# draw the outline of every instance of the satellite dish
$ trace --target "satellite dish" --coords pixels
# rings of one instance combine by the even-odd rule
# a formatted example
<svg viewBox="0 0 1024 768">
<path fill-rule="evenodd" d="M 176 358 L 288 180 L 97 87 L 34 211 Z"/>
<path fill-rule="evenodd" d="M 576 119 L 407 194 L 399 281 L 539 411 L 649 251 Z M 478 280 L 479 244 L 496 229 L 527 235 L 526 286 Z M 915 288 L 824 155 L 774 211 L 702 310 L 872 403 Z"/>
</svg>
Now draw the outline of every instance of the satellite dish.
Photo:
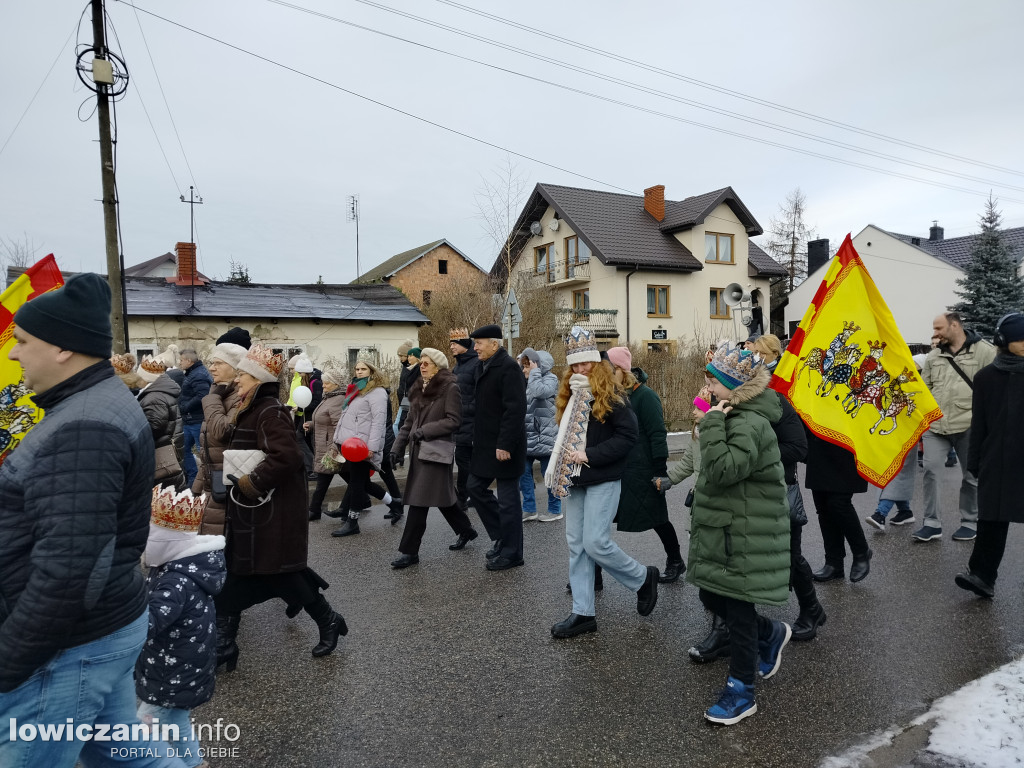
<svg viewBox="0 0 1024 768">
<path fill-rule="evenodd" d="M 559 227 L 559 219 L 552 219 L 549 224 L 549 228 L 553 231 L 557 231 Z"/>
<path fill-rule="evenodd" d="M 538 236 L 542 234 L 542 224 L 538 221 L 534 221 L 536 222 L 531 223 L 530 228 L 531 233 L 535 236 Z"/>
</svg>

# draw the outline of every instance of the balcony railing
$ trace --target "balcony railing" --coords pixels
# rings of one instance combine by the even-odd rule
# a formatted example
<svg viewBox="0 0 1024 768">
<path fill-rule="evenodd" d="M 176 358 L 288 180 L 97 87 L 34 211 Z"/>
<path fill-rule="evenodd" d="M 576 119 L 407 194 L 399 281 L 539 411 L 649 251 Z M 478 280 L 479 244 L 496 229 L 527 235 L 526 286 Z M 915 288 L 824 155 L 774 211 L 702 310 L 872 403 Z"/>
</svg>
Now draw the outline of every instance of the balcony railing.
<svg viewBox="0 0 1024 768">
<path fill-rule="evenodd" d="M 573 325 L 595 332 L 598 337 L 607 338 L 618 335 L 617 326 L 617 309 L 580 309 L 564 308 L 559 310 L 558 320 L 560 333 L 566 333 Z"/>
<path fill-rule="evenodd" d="M 550 263 L 547 270 L 536 268 L 534 274 L 536 279 L 544 281 L 550 284 L 566 284 L 576 282 L 590 281 L 590 261 L 584 261 L 580 262 L 560 261 Z"/>
</svg>

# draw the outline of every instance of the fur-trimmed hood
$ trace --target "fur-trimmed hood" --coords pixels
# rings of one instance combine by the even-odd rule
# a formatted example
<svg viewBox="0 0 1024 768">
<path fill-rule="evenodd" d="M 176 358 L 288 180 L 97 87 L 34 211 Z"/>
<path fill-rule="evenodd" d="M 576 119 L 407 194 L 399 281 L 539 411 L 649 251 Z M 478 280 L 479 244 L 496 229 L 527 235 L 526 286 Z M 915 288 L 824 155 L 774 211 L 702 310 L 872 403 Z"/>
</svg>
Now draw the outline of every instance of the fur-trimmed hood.
<svg viewBox="0 0 1024 768">
<path fill-rule="evenodd" d="M 771 374 L 766 367 L 762 366 L 758 370 L 754 377 L 748 381 L 731 390 L 729 397 L 725 398 L 729 405 L 738 405 L 749 401 L 767 389 L 768 384 L 771 378 Z"/>
</svg>

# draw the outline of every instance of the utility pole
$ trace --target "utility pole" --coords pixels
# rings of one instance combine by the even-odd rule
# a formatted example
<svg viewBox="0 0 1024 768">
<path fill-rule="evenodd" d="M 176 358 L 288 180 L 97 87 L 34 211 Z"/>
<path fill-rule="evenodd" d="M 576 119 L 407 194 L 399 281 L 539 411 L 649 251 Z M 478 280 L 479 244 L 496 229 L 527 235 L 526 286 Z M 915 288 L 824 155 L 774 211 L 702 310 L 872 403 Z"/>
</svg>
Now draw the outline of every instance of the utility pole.
<svg viewBox="0 0 1024 768">
<path fill-rule="evenodd" d="M 112 294 L 111 319 L 114 352 L 123 353 L 127 351 L 129 342 L 127 332 L 123 276 L 119 254 L 116 207 L 116 192 L 110 124 L 109 97 L 109 87 L 114 83 L 105 43 L 105 32 L 103 0 L 91 0 L 94 41 L 94 52 L 93 75 L 97 97 L 97 111 L 100 135 L 102 198 L 108 280 Z"/>
<path fill-rule="evenodd" d="M 194 234 L 194 206 L 203 204 L 202 197 L 194 195 L 194 186 L 190 186 L 190 191 L 189 200 L 186 201 L 183 195 L 180 195 L 180 201 L 190 205 L 190 243 L 193 249 L 191 283 L 191 310 L 195 311 L 195 289 L 197 265 L 196 267 L 197 257 Z"/>
<path fill-rule="evenodd" d="M 359 256 L 359 220 L 360 216 L 359 203 L 359 195 L 349 195 L 348 202 L 347 221 L 352 222 L 354 221 L 356 225 L 356 269 L 357 273 L 356 278 L 358 279 L 361 274 Z"/>
</svg>

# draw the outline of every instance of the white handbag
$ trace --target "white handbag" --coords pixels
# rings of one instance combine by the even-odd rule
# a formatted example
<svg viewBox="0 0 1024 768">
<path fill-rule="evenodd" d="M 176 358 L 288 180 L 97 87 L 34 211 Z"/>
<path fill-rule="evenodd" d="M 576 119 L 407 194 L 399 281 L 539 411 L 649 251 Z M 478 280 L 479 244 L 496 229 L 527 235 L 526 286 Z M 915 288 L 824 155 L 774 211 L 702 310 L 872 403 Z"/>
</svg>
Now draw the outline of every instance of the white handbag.
<svg viewBox="0 0 1024 768">
<path fill-rule="evenodd" d="M 248 505 L 241 502 L 234 494 L 234 484 L 229 476 L 239 477 L 250 474 L 267 456 L 263 451 L 256 449 L 226 449 L 223 456 L 223 480 L 233 502 L 238 506 L 253 509 L 263 505 L 271 499 L 274 489 L 272 489 L 259 499 L 256 505 Z"/>
</svg>

